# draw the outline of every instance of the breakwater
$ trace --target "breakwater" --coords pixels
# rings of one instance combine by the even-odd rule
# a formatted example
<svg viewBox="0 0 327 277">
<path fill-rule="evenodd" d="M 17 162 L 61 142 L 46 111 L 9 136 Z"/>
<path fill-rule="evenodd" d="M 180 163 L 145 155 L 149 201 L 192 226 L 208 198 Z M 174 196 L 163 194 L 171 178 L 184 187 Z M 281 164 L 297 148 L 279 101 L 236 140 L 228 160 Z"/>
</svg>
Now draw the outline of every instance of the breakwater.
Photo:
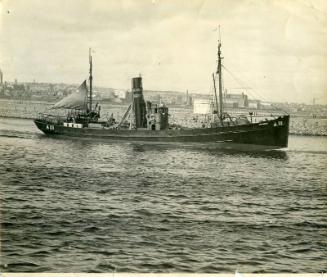
<svg viewBox="0 0 327 277">
<path fill-rule="evenodd" d="M 0 117 L 22 118 L 29 119 L 37 118 L 39 113 L 49 113 L 49 110 L 53 103 L 44 101 L 13 100 L 5 99 L 0 99 Z M 321 118 L 316 118 L 291 115 L 290 128 L 290 134 L 299 135 L 327 136 L 327 119 Z M 192 113 L 192 109 L 181 107 L 170 108 L 170 123 L 187 127 L 200 127 L 204 124 L 206 124 L 206 118 L 202 115 L 196 115 Z M 112 114 L 118 120 L 120 120 L 127 107 L 126 105 L 114 105 L 106 103 L 102 103 L 101 115 L 102 119 L 108 118 Z M 51 111 L 58 114 L 65 115 L 64 111 Z"/>
</svg>

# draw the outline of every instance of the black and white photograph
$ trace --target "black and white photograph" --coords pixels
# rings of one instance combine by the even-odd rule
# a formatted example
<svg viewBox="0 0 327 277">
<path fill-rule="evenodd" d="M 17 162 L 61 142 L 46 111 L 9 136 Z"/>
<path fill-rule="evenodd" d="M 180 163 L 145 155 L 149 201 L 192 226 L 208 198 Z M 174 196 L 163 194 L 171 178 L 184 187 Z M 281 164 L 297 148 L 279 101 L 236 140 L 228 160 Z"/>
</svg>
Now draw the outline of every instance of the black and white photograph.
<svg viewBox="0 0 327 277">
<path fill-rule="evenodd" d="M 323 0 L 186 0 L 1 0 L 0 6 L 0 272 L 14 277 L 16 273 L 107 273 L 111 276 L 131 277 L 135 274 L 181 274 L 240 277 L 275 275 L 282 276 L 323 276 L 327 269 L 327 2 Z"/>
</svg>

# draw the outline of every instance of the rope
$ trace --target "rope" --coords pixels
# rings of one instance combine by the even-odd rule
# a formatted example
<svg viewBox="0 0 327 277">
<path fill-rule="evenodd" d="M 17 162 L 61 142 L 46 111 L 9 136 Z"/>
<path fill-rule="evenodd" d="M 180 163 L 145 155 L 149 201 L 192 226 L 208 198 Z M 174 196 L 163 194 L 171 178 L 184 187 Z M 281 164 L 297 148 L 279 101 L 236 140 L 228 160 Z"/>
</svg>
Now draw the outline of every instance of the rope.
<svg viewBox="0 0 327 277">
<path fill-rule="evenodd" d="M 226 72 L 230 74 L 230 75 L 241 87 L 245 87 L 246 88 L 252 90 L 253 94 L 251 92 L 247 91 L 252 97 L 257 98 L 266 102 L 271 102 L 265 98 L 260 92 L 256 91 L 251 87 L 246 84 L 240 79 L 233 74 L 230 70 L 225 67 L 227 66 L 222 65 Z M 275 104 L 270 103 L 272 107 L 276 110 L 279 110 L 285 113 L 286 114 L 288 114 L 288 112 L 274 105 Z"/>
</svg>

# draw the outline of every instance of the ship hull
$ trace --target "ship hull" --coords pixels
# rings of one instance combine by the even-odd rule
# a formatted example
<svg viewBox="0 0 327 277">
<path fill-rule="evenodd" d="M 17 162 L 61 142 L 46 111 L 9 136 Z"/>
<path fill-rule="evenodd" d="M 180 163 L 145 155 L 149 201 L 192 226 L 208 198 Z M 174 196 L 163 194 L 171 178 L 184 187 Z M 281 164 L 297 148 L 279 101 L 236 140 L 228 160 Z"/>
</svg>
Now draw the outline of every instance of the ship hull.
<svg viewBox="0 0 327 277">
<path fill-rule="evenodd" d="M 43 119 L 36 119 L 34 122 L 39 129 L 47 135 L 59 135 L 80 138 L 96 138 L 110 140 L 118 140 L 148 142 L 173 143 L 215 143 L 220 145 L 224 145 L 228 148 L 233 148 L 233 145 L 241 145 L 245 148 L 253 149 L 253 147 L 267 149 L 277 149 L 287 147 L 288 143 L 289 115 L 286 115 L 272 120 L 236 126 L 228 126 L 212 128 L 180 129 L 172 129 L 156 131 L 148 130 L 106 129 L 108 128 L 73 128 L 47 121 Z"/>
</svg>

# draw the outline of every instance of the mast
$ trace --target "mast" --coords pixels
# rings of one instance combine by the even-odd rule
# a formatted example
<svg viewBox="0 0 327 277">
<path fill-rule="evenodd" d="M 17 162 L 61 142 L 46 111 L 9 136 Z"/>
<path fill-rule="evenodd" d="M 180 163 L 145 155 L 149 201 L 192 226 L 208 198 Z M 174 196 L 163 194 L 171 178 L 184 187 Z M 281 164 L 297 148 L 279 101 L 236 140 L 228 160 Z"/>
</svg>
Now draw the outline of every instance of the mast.
<svg viewBox="0 0 327 277">
<path fill-rule="evenodd" d="M 91 113 L 92 110 L 92 97 L 93 99 L 92 90 L 92 84 L 93 80 L 92 71 L 92 63 L 91 48 L 89 48 L 89 66 L 90 64 L 89 73 L 89 78 L 90 88 L 89 95 L 90 93 L 89 98 L 89 109 Z"/>
<path fill-rule="evenodd" d="M 212 74 L 213 79 L 214 91 L 215 101 L 217 112 L 218 114 L 218 102 L 216 89 L 215 76 L 213 72 Z"/>
<path fill-rule="evenodd" d="M 216 74 L 218 74 L 219 80 L 219 116 L 221 122 L 223 118 L 223 100 L 222 83 L 222 69 L 221 71 L 222 65 L 221 48 L 220 30 L 220 26 L 219 28 L 219 32 L 218 49 L 218 62 Z"/>
</svg>

